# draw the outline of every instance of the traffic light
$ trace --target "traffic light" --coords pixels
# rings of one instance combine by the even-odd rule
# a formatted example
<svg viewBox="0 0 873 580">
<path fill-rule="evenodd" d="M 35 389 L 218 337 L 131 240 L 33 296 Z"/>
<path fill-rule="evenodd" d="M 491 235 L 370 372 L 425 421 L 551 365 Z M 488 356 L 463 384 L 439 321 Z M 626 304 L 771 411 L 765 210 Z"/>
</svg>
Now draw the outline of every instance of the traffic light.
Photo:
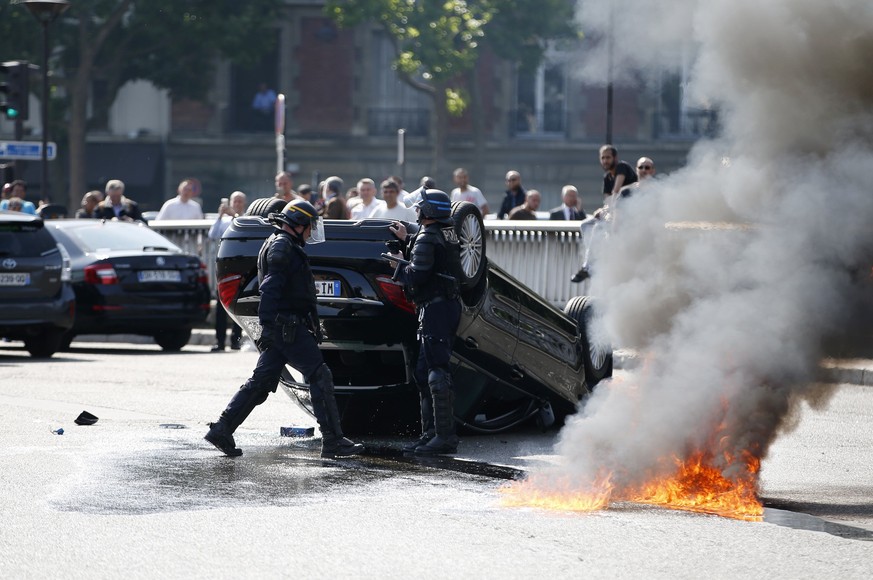
<svg viewBox="0 0 873 580">
<path fill-rule="evenodd" d="M 29 112 L 28 108 L 29 92 L 29 64 L 25 61 L 8 61 L 0 64 L 0 73 L 4 77 L 0 82 L 0 111 L 10 120 L 27 120 Z"/>
</svg>

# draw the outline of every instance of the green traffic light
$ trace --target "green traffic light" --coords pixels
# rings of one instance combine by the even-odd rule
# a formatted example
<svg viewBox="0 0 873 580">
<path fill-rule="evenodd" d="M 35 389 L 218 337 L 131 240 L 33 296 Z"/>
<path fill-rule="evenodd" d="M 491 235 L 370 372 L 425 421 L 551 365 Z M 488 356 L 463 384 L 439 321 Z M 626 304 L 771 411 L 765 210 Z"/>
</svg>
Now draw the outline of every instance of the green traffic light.
<svg viewBox="0 0 873 580">
<path fill-rule="evenodd" d="M 12 108 L 7 108 L 5 112 L 7 119 L 13 120 L 18 117 L 19 113 L 18 109 Z"/>
</svg>

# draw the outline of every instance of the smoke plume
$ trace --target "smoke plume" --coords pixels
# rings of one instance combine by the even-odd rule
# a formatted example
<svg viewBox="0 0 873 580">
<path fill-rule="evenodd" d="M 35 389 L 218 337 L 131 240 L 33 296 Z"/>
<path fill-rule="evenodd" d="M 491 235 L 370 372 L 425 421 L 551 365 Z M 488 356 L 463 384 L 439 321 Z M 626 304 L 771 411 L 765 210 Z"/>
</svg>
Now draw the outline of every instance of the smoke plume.
<svg viewBox="0 0 873 580">
<path fill-rule="evenodd" d="M 607 469 L 619 485 L 636 485 L 676 467 L 663 458 L 685 458 L 695 450 L 705 450 L 717 458 L 744 450 L 761 459 L 780 430 L 790 427 L 793 408 L 801 401 L 816 396 L 815 375 L 825 339 L 840 332 L 857 317 L 873 258 L 873 76 L 873 4 L 866 0 L 686 0 L 659 4 L 644 0 L 583 0 L 578 16 L 588 35 L 609 35 L 611 6 L 613 10 L 615 82 L 655 69 L 669 72 L 684 59 L 691 64 L 688 91 L 693 99 L 719 106 L 722 137 L 696 144 L 684 169 L 642 187 L 621 210 L 593 268 L 591 295 L 599 297 L 602 313 L 594 330 L 599 339 L 639 350 L 645 359 L 631 377 L 597 390 L 580 413 L 568 420 L 556 449 L 562 459 L 561 475 L 582 488 Z M 606 75 L 603 42 L 581 69 L 588 75 Z"/>
</svg>

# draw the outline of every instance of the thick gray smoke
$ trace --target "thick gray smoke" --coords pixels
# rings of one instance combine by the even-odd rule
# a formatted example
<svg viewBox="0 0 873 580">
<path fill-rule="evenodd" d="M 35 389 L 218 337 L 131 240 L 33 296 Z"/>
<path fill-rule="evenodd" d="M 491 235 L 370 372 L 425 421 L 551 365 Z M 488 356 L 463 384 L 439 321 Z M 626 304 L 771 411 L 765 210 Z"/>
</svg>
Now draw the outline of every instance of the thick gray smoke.
<svg viewBox="0 0 873 580">
<path fill-rule="evenodd" d="M 743 449 L 763 458 L 774 437 L 789 424 L 793 407 L 816 394 L 813 385 L 824 338 L 836 333 L 857 316 L 861 279 L 868 277 L 873 256 L 873 4 L 868 0 L 688 0 L 658 3 L 645 0 L 581 0 L 579 15 L 584 30 L 595 35 L 608 32 L 610 6 L 614 7 L 614 61 L 628 78 L 633 71 L 675 67 L 684 53 L 692 62 L 689 91 L 696 99 L 719 105 L 724 137 L 696 145 L 685 169 L 646 185 L 623 208 L 598 261 L 591 293 L 601 298 L 603 313 L 596 332 L 616 344 L 639 349 L 646 359 L 630 379 L 601 388 L 563 430 L 557 450 L 564 459 L 562 472 L 582 487 L 604 469 L 614 471 L 620 483 L 636 484 L 675 467 L 663 458 L 684 458 L 694 450 L 709 450 L 717 458 Z M 595 52 L 583 68 L 587 75 L 604 74 L 605 54 Z"/>
</svg>

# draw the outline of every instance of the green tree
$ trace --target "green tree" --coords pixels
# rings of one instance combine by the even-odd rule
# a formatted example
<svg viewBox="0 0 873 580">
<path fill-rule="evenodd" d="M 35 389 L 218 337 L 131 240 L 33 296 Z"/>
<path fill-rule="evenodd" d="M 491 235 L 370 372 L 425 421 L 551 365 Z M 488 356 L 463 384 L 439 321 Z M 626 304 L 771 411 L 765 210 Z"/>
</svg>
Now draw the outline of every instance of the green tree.
<svg viewBox="0 0 873 580">
<path fill-rule="evenodd" d="M 66 127 L 69 158 L 69 190 L 66 195 L 68 208 L 76 208 L 85 187 L 85 139 L 89 121 L 88 112 L 89 100 L 96 119 L 104 117 L 121 86 L 130 80 L 143 79 L 169 90 L 171 97 L 203 98 L 212 85 L 217 61 L 221 56 L 241 65 L 252 62 L 270 48 L 276 35 L 270 33 L 282 0 L 100 0 L 77 0 L 50 28 L 53 48 L 52 71 L 53 98 L 61 102 L 64 118 L 51 117 Z M 0 6 L 0 53 L 39 63 L 41 59 L 41 28 L 23 5 L 18 3 Z M 98 97 L 92 98 L 91 87 L 98 78 L 106 88 Z"/>
<path fill-rule="evenodd" d="M 475 67 L 484 44 L 488 44 L 498 56 L 525 66 L 535 66 L 541 61 L 548 39 L 575 36 L 577 32 L 573 24 L 573 0 L 446 0 L 439 2 L 426 2 L 415 0 L 327 0 L 326 11 L 340 26 L 351 27 L 367 22 L 380 25 L 394 44 L 397 55 L 392 65 L 405 83 L 429 96 L 433 103 L 431 123 L 434 149 L 431 169 L 434 174 L 441 174 L 445 159 L 447 122 L 450 114 L 461 115 L 472 104 L 476 142 L 482 142 L 484 131 L 481 122 L 478 83 Z"/>
</svg>

